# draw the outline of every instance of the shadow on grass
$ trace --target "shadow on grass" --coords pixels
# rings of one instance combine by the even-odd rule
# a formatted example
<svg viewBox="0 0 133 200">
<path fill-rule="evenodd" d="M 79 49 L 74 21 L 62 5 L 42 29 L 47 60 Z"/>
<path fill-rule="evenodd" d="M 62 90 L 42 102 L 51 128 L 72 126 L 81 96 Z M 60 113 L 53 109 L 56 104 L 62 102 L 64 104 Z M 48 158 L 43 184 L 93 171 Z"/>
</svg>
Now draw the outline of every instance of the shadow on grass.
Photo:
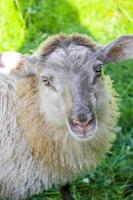
<svg viewBox="0 0 133 200">
<path fill-rule="evenodd" d="M 25 41 L 19 50 L 23 52 L 28 52 L 30 48 L 31 49 L 34 49 L 39 46 L 39 44 L 43 41 L 50 35 L 62 32 L 67 33 L 79 32 L 84 33 L 92 37 L 93 37 L 91 33 L 83 26 L 81 25 L 78 12 L 67 0 L 53 0 L 55 1 L 47 0 L 48 1 L 40 0 L 41 1 L 35 0 L 28 1 L 24 0 L 20 0 L 19 10 L 24 21 L 26 30 Z M 17 4 L 16 7 L 18 7 Z"/>
</svg>

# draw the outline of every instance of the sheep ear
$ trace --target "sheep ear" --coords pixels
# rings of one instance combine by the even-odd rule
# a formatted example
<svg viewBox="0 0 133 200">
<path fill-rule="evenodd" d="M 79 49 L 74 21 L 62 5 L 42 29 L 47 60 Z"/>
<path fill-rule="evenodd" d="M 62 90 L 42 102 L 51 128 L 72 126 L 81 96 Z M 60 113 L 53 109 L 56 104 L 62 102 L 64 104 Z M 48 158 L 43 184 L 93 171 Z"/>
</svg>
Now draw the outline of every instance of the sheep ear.
<svg viewBox="0 0 133 200">
<path fill-rule="evenodd" d="M 104 62 L 104 63 L 108 63 L 115 62 L 119 61 L 133 58 L 133 35 L 125 35 L 127 36 L 123 36 L 112 42 L 113 43 L 108 44 L 101 48 L 101 56 Z"/>
<path fill-rule="evenodd" d="M 31 57 L 25 56 L 19 53 L 15 52 L 6 52 L 1 54 L 0 55 L 0 73 L 5 74 L 12 74 L 16 76 L 27 76 L 34 75 L 35 73 L 35 67 L 34 67 L 36 60 L 33 56 L 33 59 L 31 55 Z"/>
</svg>

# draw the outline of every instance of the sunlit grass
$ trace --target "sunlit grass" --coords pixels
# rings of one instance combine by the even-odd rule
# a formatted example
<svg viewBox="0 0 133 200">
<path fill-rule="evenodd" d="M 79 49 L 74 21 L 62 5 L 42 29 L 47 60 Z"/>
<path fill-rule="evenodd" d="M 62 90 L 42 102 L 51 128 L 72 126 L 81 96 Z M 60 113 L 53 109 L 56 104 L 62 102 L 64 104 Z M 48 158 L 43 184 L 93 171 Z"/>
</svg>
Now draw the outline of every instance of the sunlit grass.
<svg viewBox="0 0 133 200">
<path fill-rule="evenodd" d="M 17 50 L 23 52 L 33 52 L 35 48 L 37 48 L 40 43 L 50 35 L 62 32 L 68 33 L 77 32 L 86 33 L 94 39 L 101 43 L 106 43 L 116 38 L 121 35 L 128 34 L 133 34 L 133 5 L 132 0 L 72 0 L 28 0 L 0 0 L 0 51 L 9 50 Z M 111 153 L 108 154 L 106 159 L 102 163 L 95 171 L 85 176 L 86 180 L 84 182 L 84 178 L 74 179 L 73 184 L 73 193 L 75 200 L 133 200 L 133 120 L 133 61 L 127 61 L 106 66 L 105 72 L 111 75 L 112 79 L 114 79 L 114 86 L 120 95 L 121 99 L 120 109 L 121 111 L 121 117 L 118 126 L 118 137 L 112 149 Z M 55 189 L 40 194 L 36 195 L 30 199 L 33 200 L 58 200 L 60 199 L 58 191 Z"/>
<path fill-rule="evenodd" d="M 119 0 L 91 0 L 87 1 L 77 0 L 72 0 L 73 4 L 77 9 L 78 10 L 80 23 L 85 27 L 91 32 L 95 39 L 101 42 L 107 42 L 110 40 L 114 39 L 114 38 L 128 33 L 129 34 L 133 32 L 133 4 L 131 0 L 125 0 L 127 1 Z"/>
<path fill-rule="evenodd" d="M 5 1 L 0 0 L 0 49 L 1 51 L 6 50 L 12 50 L 17 49 L 22 45 L 24 41 L 25 35 L 24 20 L 23 22 L 19 11 L 15 6 L 14 1 L 10 0 L 3 0 Z"/>
</svg>

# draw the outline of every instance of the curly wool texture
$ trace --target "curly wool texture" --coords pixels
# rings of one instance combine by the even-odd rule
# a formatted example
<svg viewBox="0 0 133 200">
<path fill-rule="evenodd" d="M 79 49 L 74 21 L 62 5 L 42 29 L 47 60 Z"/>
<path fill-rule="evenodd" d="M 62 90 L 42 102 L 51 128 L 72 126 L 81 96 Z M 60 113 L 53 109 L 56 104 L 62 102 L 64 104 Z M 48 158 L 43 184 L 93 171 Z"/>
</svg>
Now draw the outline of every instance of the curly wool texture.
<svg viewBox="0 0 133 200">
<path fill-rule="evenodd" d="M 105 83 L 108 99 L 105 114 L 99 122 L 99 128 L 96 136 L 92 140 L 84 142 L 79 142 L 72 138 L 66 129 L 58 129 L 49 124 L 45 124 L 45 118 L 39 111 L 39 100 L 37 86 L 37 80 L 34 78 L 27 78 L 18 80 L 14 80 L 8 77 L 0 76 L 0 173 L 0 196 L 4 197 L 8 197 L 11 199 L 16 199 L 25 198 L 29 195 L 39 192 L 50 187 L 54 184 L 63 184 L 70 180 L 71 182 L 73 176 L 79 175 L 81 171 L 87 171 L 87 172 L 96 167 L 97 163 L 101 160 L 103 156 L 111 147 L 111 143 L 115 138 L 114 129 L 116 125 L 119 114 L 118 111 L 116 94 L 112 86 L 111 80 L 107 77 L 105 77 Z"/>
</svg>

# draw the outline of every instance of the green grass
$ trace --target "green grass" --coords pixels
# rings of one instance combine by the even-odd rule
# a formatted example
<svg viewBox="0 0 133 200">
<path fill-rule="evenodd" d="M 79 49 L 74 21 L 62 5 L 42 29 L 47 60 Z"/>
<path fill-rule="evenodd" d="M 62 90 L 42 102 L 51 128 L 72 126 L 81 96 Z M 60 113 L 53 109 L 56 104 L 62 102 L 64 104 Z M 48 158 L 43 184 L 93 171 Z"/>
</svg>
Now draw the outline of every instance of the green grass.
<svg viewBox="0 0 133 200">
<path fill-rule="evenodd" d="M 75 32 L 85 33 L 92 37 L 93 39 L 102 43 L 108 42 L 121 35 L 133 33 L 133 5 L 132 0 L 72 0 L 28 0 L 3 0 L 5 1 L 0 0 L 0 6 L 1 10 L 0 15 L 0 51 L 11 50 L 20 51 L 26 53 L 30 53 L 34 51 L 42 41 L 50 35 L 62 32 L 68 33 Z M 111 151 L 101 165 L 98 166 L 97 169 L 90 173 L 74 179 L 72 186 L 73 194 L 76 200 L 133 200 L 133 120 L 133 61 L 129 60 L 124 62 L 108 65 L 105 70 L 114 80 L 114 86 L 120 95 L 121 99 L 120 105 L 121 117 L 118 126 L 117 134 L 118 136 L 116 142 L 115 142 Z M 45 191 L 41 194 L 32 196 L 30 200 L 58 200 L 60 199 L 58 191 L 54 188 L 49 191 Z"/>
</svg>

